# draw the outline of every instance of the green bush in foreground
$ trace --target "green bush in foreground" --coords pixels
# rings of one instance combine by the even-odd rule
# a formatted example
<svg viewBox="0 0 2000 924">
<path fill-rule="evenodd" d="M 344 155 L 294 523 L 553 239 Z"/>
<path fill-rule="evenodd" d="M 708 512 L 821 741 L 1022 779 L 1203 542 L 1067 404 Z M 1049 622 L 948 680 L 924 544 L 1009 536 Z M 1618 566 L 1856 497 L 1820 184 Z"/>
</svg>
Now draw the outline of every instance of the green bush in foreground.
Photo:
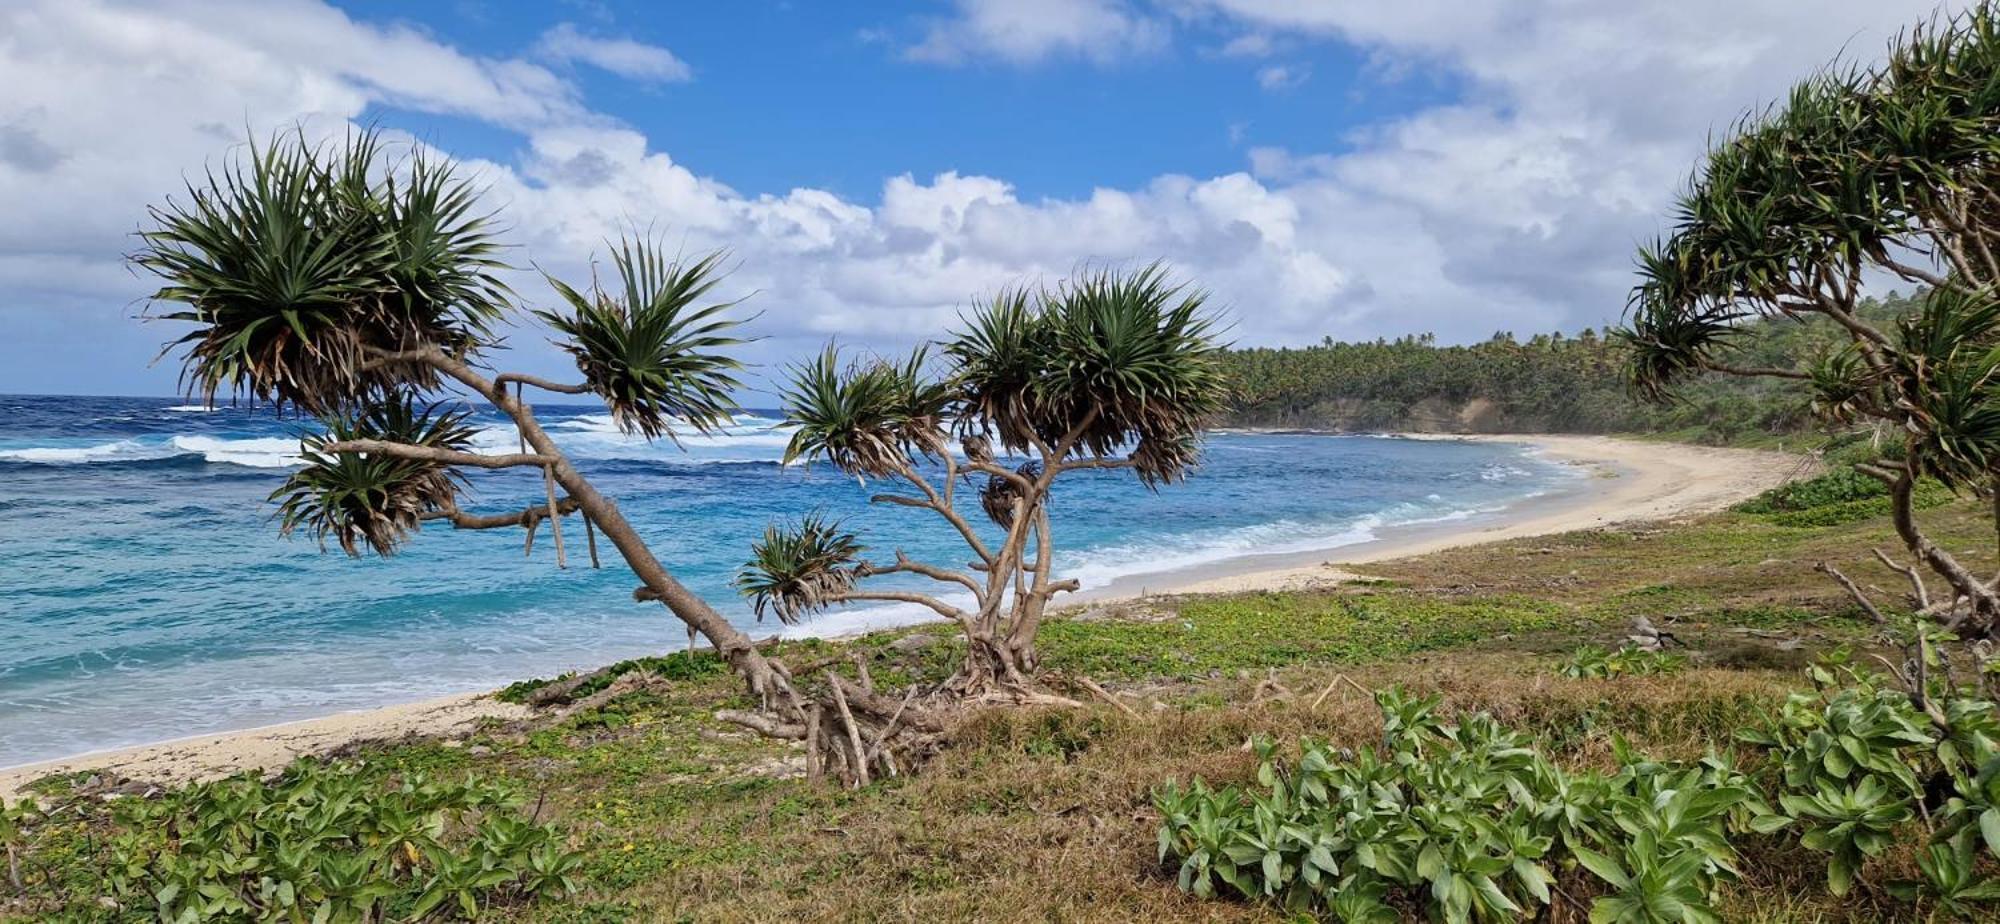
<svg viewBox="0 0 2000 924">
<path fill-rule="evenodd" d="M 1829 890 L 1846 895 L 1867 863 L 1899 843 L 1920 845 L 1914 860 L 1920 879 L 1880 881 L 1886 893 L 1916 904 L 1915 911 L 1949 919 L 2000 896 L 2000 726 L 1989 701 L 1939 697 L 1940 725 L 1900 693 L 1881 688 L 1871 676 L 1845 670 L 1843 684 L 1793 698 L 1768 728 L 1745 737 L 1770 757 L 1757 777 L 1739 772 L 1726 754 L 1683 765 L 1647 760 L 1615 742 L 1615 771 L 1570 771 L 1556 765 L 1525 736 L 1503 728 L 1482 712 L 1447 725 L 1437 717 L 1438 698 L 1411 699 L 1392 689 L 1375 696 L 1384 716 L 1384 747 L 1348 752 L 1307 739 L 1296 762 L 1279 761 L 1270 742 L 1259 742 L 1258 791 L 1170 783 L 1157 792 L 1160 858 L 1177 864 L 1180 887 L 1202 897 L 1233 894 L 1347 922 L 1391 922 L 1409 914 L 1453 922 L 1529 918 L 1556 900 L 1588 900 L 1592 922 L 1717 922 L 1718 888 L 1738 877 L 1738 840 L 1753 835 L 1778 835 L 1775 849 L 1827 854 Z"/>
<path fill-rule="evenodd" d="M 279 922 L 323 924 L 477 918 L 490 906 L 571 894 L 579 885 L 580 855 L 565 848 L 551 827 L 520 815 L 518 796 L 501 788 L 470 783 L 438 783 L 413 774 L 392 788 L 370 779 L 354 767 L 301 762 L 272 782 L 247 774 L 177 790 L 159 798 L 127 798 L 114 803 L 109 833 L 100 845 L 91 894 L 69 896 L 72 905 L 112 919 L 176 922 Z"/>
</svg>

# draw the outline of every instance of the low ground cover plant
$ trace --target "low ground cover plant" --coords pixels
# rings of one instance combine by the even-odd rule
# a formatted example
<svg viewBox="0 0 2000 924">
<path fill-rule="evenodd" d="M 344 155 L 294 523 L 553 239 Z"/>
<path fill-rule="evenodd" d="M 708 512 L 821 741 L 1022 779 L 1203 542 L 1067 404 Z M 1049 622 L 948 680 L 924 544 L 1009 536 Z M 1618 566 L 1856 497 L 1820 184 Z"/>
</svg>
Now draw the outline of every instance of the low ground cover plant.
<svg viewBox="0 0 2000 924">
<path fill-rule="evenodd" d="M 1720 890 L 1741 877 L 1740 853 L 1749 845 L 1824 861 L 1827 889 L 1837 897 L 1862 887 L 1904 902 L 1913 916 L 1946 920 L 1999 912 L 2000 830 L 2000 725 L 1992 701 L 1963 689 L 1914 698 L 1873 674 L 1839 662 L 1814 667 L 1815 692 L 1793 695 L 1765 727 L 1744 734 L 1741 753 L 1714 752 L 1697 762 L 1652 761 L 1614 740 L 1612 769 L 1569 769 L 1554 762 L 1535 742 L 1479 712 L 1444 722 L 1437 697 L 1413 698 L 1393 689 L 1375 695 L 1383 719 L 1381 747 L 1346 751 L 1307 739 L 1294 760 L 1262 740 L 1255 788 L 1171 782 L 1158 791 L 1160 859 L 1173 865 L 1178 886 L 1201 897 L 1238 896 L 1346 922 L 1387 922 L 1412 917 L 1449 921 L 1526 919 L 1560 903 L 1596 922 L 1716 922 Z M 1911 862 L 1892 862 L 1891 853 L 1915 845 Z"/>
<path fill-rule="evenodd" d="M 523 812 L 523 799 L 509 789 L 469 782 L 439 782 L 413 773 L 391 786 L 351 765 L 304 761 L 271 782 L 249 773 L 153 796 L 119 798 L 90 835 L 100 849 L 91 880 L 59 886 L 96 899 L 68 903 L 67 915 L 89 908 L 93 921 L 270 922 L 332 924 L 478 919 L 494 907 L 569 895 L 581 886 L 581 856 L 568 848 L 554 828 Z M 30 803 L 7 810 L 0 838 L 14 858 L 16 842 L 50 819 Z"/>
</svg>

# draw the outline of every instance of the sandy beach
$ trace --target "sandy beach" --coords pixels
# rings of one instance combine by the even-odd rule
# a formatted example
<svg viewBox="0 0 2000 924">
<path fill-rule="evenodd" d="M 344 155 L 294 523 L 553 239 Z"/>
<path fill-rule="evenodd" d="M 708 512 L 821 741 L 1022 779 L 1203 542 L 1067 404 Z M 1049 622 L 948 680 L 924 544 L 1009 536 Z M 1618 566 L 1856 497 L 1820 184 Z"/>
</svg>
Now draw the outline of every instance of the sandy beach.
<svg viewBox="0 0 2000 924">
<path fill-rule="evenodd" d="M 1245 557 L 1180 571 L 1125 577 L 1100 591 L 1102 600 L 1166 593 L 1224 593 L 1295 588 L 1350 579 L 1367 563 L 1417 556 L 1461 546 L 1647 521 L 1669 521 L 1718 511 L 1794 478 L 1817 473 L 1818 462 L 1803 456 L 1771 451 L 1718 448 L 1600 436 L 1550 435 L 1514 436 L 1454 436 L 1404 435 L 1408 439 L 1456 439 L 1527 444 L 1548 459 L 1576 467 L 1583 478 L 1570 490 L 1527 501 L 1500 513 L 1461 522 L 1422 525 L 1390 531 L 1376 541 L 1328 550 L 1279 555 Z"/>
<path fill-rule="evenodd" d="M 1260 589 L 1286 589 L 1344 580 L 1362 572 L 1367 563 L 1424 554 L 1451 547 L 1636 522 L 1670 520 L 1714 512 L 1799 475 L 1811 473 L 1811 462 L 1804 457 L 1776 452 L 1702 447 L 1605 437 L 1537 436 L 1411 437 L 1491 440 L 1530 444 L 1549 459 L 1579 468 L 1580 477 L 1568 489 L 1462 522 L 1428 524 L 1386 531 L 1375 541 L 1328 550 L 1241 558 L 1187 570 L 1129 577 L 1089 591 L 1075 602 L 1093 604 L 1149 594 L 1232 592 Z M 526 711 L 481 694 L 443 698 L 0 769 L 0 797 L 13 797 L 22 785 L 55 773 L 108 772 L 141 780 L 166 782 L 212 778 L 247 769 L 272 770 L 299 756 L 322 752 L 353 741 L 418 735 L 451 737 L 483 717 L 516 718 Z"/>
</svg>

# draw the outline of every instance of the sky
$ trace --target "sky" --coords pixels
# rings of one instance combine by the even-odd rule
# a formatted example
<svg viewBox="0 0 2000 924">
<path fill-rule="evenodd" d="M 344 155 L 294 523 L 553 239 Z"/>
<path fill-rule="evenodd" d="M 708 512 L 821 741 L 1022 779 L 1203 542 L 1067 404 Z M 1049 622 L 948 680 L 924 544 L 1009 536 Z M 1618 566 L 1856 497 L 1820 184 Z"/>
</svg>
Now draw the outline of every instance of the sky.
<svg viewBox="0 0 2000 924">
<path fill-rule="evenodd" d="M 974 299 L 1006 286 L 1055 281 L 1079 268 L 1166 261 L 1180 279 L 1207 290 L 1240 345 L 1289 345 L 1434 332 L 1443 343 L 1615 323 L 1631 285 L 1633 245 L 1652 236 L 1710 136 L 1836 56 L 1871 62 L 1896 31 L 1935 12 L 1932 0 L 940 0 L 936 2 L 408 0 L 4 0 L 0 6 L 0 393 L 173 394 L 178 362 L 156 356 L 185 329 L 140 318 L 155 284 L 126 265 L 148 211 L 204 170 L 241 156 L 245 140 L 300 126 L 317 136 L 369 124 L 449 156 L 481 183 L 505 226 L 514 286 L 530 308 L 554 298 L 539 272 L 582 283 L 619 233 L 648 233 L 690 255 L 726 248 L 733 269 L 720 294 L 742 298 L 752 343 L 740 352 L 767 375 L 830 340 L 885 351 L 941 336 Z M 513 329 L 501 366 L 560 376 L 567 363 L 535 327 Z"/>
</svg>

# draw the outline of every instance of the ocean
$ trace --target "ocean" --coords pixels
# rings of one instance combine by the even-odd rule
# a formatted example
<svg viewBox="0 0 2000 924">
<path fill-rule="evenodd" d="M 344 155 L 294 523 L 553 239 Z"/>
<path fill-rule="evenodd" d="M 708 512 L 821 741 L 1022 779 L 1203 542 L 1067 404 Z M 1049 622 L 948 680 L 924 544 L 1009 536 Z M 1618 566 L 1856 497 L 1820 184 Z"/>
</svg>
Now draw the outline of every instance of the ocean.
<svg viewBox="0 0 2000 924">
<path fill-rule="evenodd" d="M 433 525 L 392 559 L 350 559 L 304 538 L 280 539 L 266 497 L 292 466 L 302 422 L 264 409 L 202 408 L 180 399 L 0 396 L 0 766 L 464 692 L 686 646 L 685 629 L 657 605 L 631 602 L 632 579 L 606 543 L 606 568 L 589 570 L 576 519 L 570 519 L 570 569 L 557 571 L 546 530 L 525 559 L 519 530 L 459 532 Z M 1304 552 L 1360 543 L 1399 525 L 1478 519 L 1563 486 L 1575 473 L 1518 445 L 1355 436 L 1216 433 L 1194 478 L 1151 494 L 1123 471 L 1065 474 L 1053 498 L 1059 573 L 1097 587 L 1111 580 L 1258 554 Z M 886 560 L 900 547 L 915 557 L 954 564 L 967 556 L 948 526 L 920 512 L 866 504 L 870 490 L 827 466 L 780 466 L 786 436 L 770 413 L 742 416 L 727 434 L 651 444 L 619 434 L 600 406 L 545 405 L 536 411 L 583 471 L 620 504 L 676 576 L 753 634 L 774 634 L 731 589 L 731 579 L 768 521 L 818 510 L 843 518 Z M 519 509 L 542 494 L 538 474 L 473 473 L 473 512 Z M 828 613 L 788 634 L 830 634 L 918 620 L 928 611 L 876 607 Z M 514 433 L 493 415 L 479 417 L 482 449 L 512 449 Z"/>
</svg>

